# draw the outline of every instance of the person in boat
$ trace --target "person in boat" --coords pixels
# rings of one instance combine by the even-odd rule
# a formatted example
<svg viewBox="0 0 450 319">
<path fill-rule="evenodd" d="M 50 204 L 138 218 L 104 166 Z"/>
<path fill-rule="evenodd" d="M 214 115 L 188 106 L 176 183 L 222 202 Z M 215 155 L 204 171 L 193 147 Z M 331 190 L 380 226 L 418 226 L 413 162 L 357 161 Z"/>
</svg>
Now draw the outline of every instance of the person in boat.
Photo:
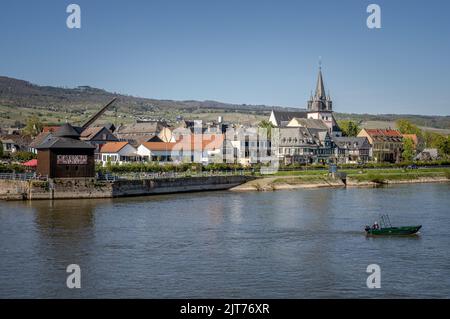
<svg viewBox="0 0 450 319">
<path fill-rule="evenodd" d="M 374 226 L 373 224 L 372 229 L 376 230 L 379 229 L 379 226 L 377 221 L 375 221 Z"/>
</svg>

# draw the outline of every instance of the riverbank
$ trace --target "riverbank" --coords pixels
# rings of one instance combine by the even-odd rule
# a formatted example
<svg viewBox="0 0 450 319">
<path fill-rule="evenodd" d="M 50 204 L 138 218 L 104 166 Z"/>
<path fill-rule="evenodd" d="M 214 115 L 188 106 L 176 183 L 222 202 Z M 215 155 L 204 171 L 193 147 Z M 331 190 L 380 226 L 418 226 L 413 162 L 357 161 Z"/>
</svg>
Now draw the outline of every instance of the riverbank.
<svg viewBox="0 0 450 319">
<path fill-rule="evenodd" d="M 332 178 L 322 171 L 293 171 L 289 172 L 283 171 L 270 176 L 259 178 L 230 189 L 236 191 L 268 191 L 298 189 L 304 189 L 328 187 L 378 187 L 383 185 L 398 184 L 427 183 L 435 183 L 450 182 L 450 170 L 446 169 L 437 168 L 435 169 L 413 170 L 394 170 L 360 171 L 352 170 L 342 171 L 346 174 L 344 179 L 338 178 Z"/>
<path fill-rule="evenodd" d="M 54 179 L 47 181 L 38 181 L 32 180 L 28 181 L 18 180 L 0 180 L 0 200 L 26 200 L 69 199 L 107 198 L 122 197 L 141 196 L 159 194 L 164 194 L 218 190 L 226 190 L 237 186 L 253 179 L 252 177 L 241 175 L 231 175 L 229 176 L 182 177 L 180 178 L 168 178 L 106 181 L 101 181 L 91 178 L 66 178 Z"/>
</svg>

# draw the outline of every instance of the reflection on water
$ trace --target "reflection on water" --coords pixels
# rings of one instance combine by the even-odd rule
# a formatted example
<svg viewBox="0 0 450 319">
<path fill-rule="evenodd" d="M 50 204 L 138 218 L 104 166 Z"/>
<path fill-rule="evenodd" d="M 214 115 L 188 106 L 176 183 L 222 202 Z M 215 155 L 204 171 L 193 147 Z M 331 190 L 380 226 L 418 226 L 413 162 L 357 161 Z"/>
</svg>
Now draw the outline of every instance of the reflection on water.
<svg viewBox="0 0 450 319">
<path fill-rule="evenodd" d="M 154 298 L 177 297 L 239 297 L 262 298 L 344 297 L 448 297 L 450 290 L 449 276 L 450 214 L 449 184 L 431 184 L 368 189 L 327 189 L 246 193 L 218 192 L 115 199 L 20 202 L 0 202 L 0 297 L 143 297 Z M 363 226 L 374 221 L 380 213 L 389 213 L 394 225 L 423 224 L 422 235 L 409 237 L 365 237 Z M 69 290 L 65 285 L 67 264 L 78 263 L 82 270 L 82 290 Z M 366 288 L 366 266 L 372 263 L 380 264 L 382 271 L 382 288 L 376 291 Z"/>
<path fill-rule="evenodd" d="M 76 240 L 78 239 L 78 232 L 83 232 L 92 231 L 94 220 L 94 213 L 95 207 L 99 204 L 95 201 L 87 200 L 68 200 L 66 201 L 45 201 L 29 202 L 28 206 L 34 209 L 35 213 L 35 221 L 37 226 L 41 231 L 43 236 L 53 235 L 57 235 Z M 56 229 L 60 230 L 60 232 L 56 234 L 52 231 Z M 70 211 L 70 215 L 66 213 Z"/>
</svg>

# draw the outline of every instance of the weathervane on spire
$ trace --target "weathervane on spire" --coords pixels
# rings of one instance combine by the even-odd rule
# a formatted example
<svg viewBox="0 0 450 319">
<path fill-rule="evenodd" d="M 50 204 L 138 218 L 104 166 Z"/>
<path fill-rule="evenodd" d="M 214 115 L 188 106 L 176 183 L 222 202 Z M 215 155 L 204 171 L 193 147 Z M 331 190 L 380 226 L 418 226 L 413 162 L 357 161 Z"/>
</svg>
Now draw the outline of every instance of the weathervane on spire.
<svg viewBox="0 0 450 319">
<path fill-rule="evenodd" d="M 322 58 L 323 57 L 319 56 L 319 68 L 321 71 L 322 63 Z"/>
</svg>

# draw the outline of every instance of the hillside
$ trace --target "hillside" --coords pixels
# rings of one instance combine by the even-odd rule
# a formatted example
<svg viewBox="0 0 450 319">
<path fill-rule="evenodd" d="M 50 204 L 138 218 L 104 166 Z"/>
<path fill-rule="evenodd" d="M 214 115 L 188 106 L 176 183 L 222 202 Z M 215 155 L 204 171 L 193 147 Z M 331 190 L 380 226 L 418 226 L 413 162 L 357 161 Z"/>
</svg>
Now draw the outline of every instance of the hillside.
<svg viewBox="0 0 450 319">
<path fill-rule="evenodd" d="M 254 123 L 267 118 L 272 109 L 294 110 L 278 106 L 231 104 L 214 101 L 183 101 L 161 100 L 123 95 L 88 86 L 81 86 L 74 88 L 67 88 L 35 85 L 23 80 L 0 76 L 0 117 L 2 126 L 11 126 L 23 123 L 28 116 L 37 115 L 46 123 L 55 123 L 69 121 L 76 123 L 81 123 L 85 121 L 102 106 L 114 97 L 119 98 L 114 107 L 103 116 L 100 121 L 104 122 L 123 123 L 132 122 L 138 119 L 153 119 L 158 118 L 173 121 L 178 115 L 186 118 L 210 120 L 220 115 L 224 116 L 225 120 L 246 123 Z M 450 129 L 450 116 L 434 116 L 386 114 L 382 115 L 336 113 L 336 119 L 351 119 L 359 122 L 364 126 L 374 123 L 390 126 L 399 118 L 405 118 L 422 127 L 445 131 Z"/>
</svg>

